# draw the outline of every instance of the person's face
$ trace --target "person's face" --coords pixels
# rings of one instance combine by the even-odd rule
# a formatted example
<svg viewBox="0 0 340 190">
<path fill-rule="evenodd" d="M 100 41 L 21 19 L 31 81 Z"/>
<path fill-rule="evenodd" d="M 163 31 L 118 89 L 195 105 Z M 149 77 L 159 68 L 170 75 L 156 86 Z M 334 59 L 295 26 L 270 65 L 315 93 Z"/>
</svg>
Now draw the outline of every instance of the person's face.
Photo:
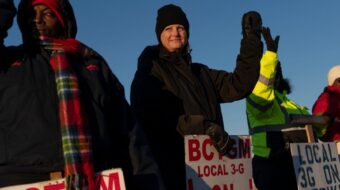
<svg viewBox="0 0 340 190">
<path fill-rule="evenodd" d="M 187 37 L 187 33 L 183 25 L 178 24 L 175 24 L 165 27 L 160 36 L 160 39 L 162 44 L 169 52 L 173 52 L 181 49 L 186 45 L 188 40 Z"/>
<path fill-rule="evenodd" d="M 338 87 L 340 87 L 340 78 L 338 78 L 334 81 L 333 86 Z"/>
<path fill-rule="evenodd" d="M 60 37 L 61 32 L 61 26 L 56 15 L 53 12 L 53 11 L 46 6 L 41 4 L 34 6 L 32 11 L 33 11 L 29 18 L 32 25 L 32 29 L 36 35 L 49 37 L 56 38 Z"/>
</svg>

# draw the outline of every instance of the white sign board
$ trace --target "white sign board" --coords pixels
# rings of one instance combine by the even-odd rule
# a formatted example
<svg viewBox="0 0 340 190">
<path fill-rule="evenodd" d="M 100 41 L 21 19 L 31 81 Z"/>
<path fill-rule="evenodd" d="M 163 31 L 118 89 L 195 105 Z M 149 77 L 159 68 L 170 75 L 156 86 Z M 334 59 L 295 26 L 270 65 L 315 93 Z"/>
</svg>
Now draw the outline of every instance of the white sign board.
<svg viewBox="0 0 340 190">
<path fill-rule="evenodd" d="M 99 181 L 100 189 L 101 190 L 126 190 L 123 174 L 122 170 L 118 168 L 118 169 L 105 170 L 99 174 L 100 178 L 100 183 Z M 0 190 L 65 190 L 65 179 L 61 179 L 59 180 L 55 180 L 36 183 L 24 185 L 13 186 L 2 188 L 0 188 Z"/>
<path fill-rule="evenodd" d="M 231 136 L 234 143 L 232 150 L 227 156 L 221 156 L 214 147 L 210 139 L 207 135 L 190 135 L 185 137 L 185 152 L 186 174 L 187 190 L 255 190 L 252 179 L 252 174 L 250 140 L 249 136 Z"/>
<path fill-rule="evenodd" d="M 335 143 L 292 143 L 290 147 L 291 147 L 291 151 L 294 165 L 295 173 L 297 180 L 298 190 L 340 190 L 340 165 L 337 150 Z"/>
</svg>

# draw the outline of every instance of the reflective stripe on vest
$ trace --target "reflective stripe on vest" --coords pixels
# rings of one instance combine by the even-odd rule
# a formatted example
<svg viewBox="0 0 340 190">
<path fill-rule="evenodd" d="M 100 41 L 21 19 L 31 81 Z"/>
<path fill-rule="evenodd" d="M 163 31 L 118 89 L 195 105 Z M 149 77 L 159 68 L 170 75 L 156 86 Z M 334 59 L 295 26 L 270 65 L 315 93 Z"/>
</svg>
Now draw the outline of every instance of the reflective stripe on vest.
<svg viewBox="0 0 340 190">
<path fill-rule="evenodd" d="M 294 119 L 291 118 L 295 118 L 304 117 L 307 115 L 301 114 L 293 114 L 289 115 L 287 111 L 283 106 L 279 106 L 281 111 L 284 115 L 285 119 L 285 124 L 272 125 L 268 125 L 258 126 L 253 128 L 249 128 L 249 134 L 252 135 L 256 133 L 265 132 L 280 132 L 284 129 L 295 127 L 302 128 L 305 126 L 300 123 L 294 123 L 290 122 Z M 261 111 L 265 111 L 271 107 L 273 105 L 274 101 L 269 104 L 265 106 L 262 106 L 254 102 L 253 100 L 248 97 L 247 99 L 248 103 L 254 107 L 255 108 Z M 275 98 L 279 105 L 283 104 L 280 98 Z"/>
<path fill-rule="evenodd" d="M 275 80 L 275 78 L 268 79 L 268 78 L 261 74 L 260 75 L 260 76 L 258 80 L 260 82 L 267 86 L 273 85 Z"/>
<path fill-rule="evenodd" d="M 251 98 L 248 97 L 246 98 L 249 104 L 253 107 L 263 112 L 267 111 L 267 109 L 271 108 L 274 102 L 272 102 L 268 104 L 263 106 L 258 104 L 251 99 Z"/>
<path fill-rule="evenodd" d="M 252 135 L 256 133 L 265 132 L 280 132 L 285 129 L 290 128 L 294 128 L 292 127 L 299 128 L 303 128 L 304 126 L 305 125 L 301 126 L 292 124 L 288 124 L 286 125 L 267 125 L 254 128 L 249 129 L 249 134 Z"/>
</svg>

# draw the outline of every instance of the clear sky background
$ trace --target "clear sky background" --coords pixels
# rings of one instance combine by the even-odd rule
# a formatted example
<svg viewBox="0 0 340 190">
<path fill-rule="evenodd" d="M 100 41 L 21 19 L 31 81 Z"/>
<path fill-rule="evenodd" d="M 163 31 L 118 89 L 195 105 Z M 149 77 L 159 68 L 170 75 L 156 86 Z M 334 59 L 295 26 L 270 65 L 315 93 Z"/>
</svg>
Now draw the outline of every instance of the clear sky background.
<svg viewBox="0 0 340 190">
<path fill-rule="evenodd" d="M 78 33 L 77 38 L 97 51 L 107 60 L 114 74 L 118 76 L 125 89 L 127 101 L 130 99 L 130 88 L 137 66 L 137 58 L 145 46 L 158 43 L 155 33 L 155 26 L 157 11 L 161 6 L 171 3 L 181 6 L 186 13 L 190 23 L 190 37 L 189 41 L 191 45 L 193 61 L 205 64 L 212 68 L 230 71 L 234 70 L 236 57 L 239 51 L 241 37 L 241 18 L 244 13 L 251 10 L 256 10 L 262 15 L 263 25 L 271 28 L 272 35 L 281 35 L 278 54 L 283 68 L 283 74 L 290 79 L 293 91 L 289 97 L 299 104 L 307 107 L 311 110 L 314 102 L 327 84 L 327 74 L 330 67 L 340 63 L 340 1 L 336 0 L 321 1 L 313 0 L 288 0 L 284 1 L 266 0 L 211 0 L 207 1 L 199 0 L 172 1 L 162 0 L 71 0 L 78 23 Z M 248 134 L 244 99 L 236 102 L 222 104 L 223 117 L 226 131 L 233 135 Z M 17 45 L 21 43 L 21 35 L 15 22 L 9 33 L 9 37 L 5 40 L 6 45 Z M 14 0 L 17 5 L 19 0 Z"/>
</svg>

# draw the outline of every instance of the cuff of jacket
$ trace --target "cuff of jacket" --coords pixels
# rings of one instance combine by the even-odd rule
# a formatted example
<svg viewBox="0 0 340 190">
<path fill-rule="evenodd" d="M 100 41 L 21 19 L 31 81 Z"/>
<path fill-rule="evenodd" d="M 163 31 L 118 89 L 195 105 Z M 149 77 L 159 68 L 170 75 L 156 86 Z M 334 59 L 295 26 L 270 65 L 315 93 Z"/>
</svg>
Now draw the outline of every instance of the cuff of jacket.
<svg viewBox="0 0 340 190">
<path fill-rule="evenodd" d="M 261 61 L 260 70 L 260 75 L 270 80 L 270 79 L 275 78 L 275 73 L 276 66 L 278 62 L 278 57 L 277 53 L 270 51 L 266 51 L 262 57 Z"/>
</svg>

